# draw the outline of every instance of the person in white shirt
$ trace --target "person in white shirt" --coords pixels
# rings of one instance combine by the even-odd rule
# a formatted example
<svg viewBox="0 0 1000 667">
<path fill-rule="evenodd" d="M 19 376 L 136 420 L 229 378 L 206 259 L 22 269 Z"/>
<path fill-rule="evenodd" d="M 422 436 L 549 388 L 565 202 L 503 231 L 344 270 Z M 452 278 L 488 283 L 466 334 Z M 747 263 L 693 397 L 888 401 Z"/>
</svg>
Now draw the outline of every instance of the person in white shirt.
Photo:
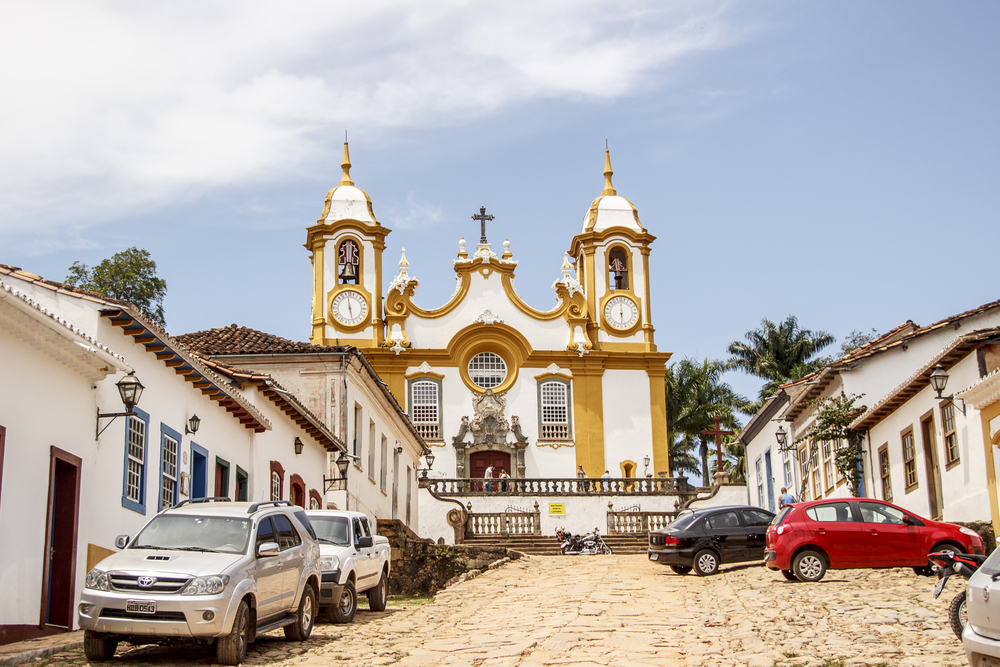
<svg viewBox="0 0 1000 667">
<path fill-rule="evenodd" d="M 486 492 L 492 492 L 492 484 L 491 480 L 493 479 L 494 467 L 493 465 L 489 465 L 486 470 L 483 478 L 487 480 L 485 486 Z"/>
</svg>

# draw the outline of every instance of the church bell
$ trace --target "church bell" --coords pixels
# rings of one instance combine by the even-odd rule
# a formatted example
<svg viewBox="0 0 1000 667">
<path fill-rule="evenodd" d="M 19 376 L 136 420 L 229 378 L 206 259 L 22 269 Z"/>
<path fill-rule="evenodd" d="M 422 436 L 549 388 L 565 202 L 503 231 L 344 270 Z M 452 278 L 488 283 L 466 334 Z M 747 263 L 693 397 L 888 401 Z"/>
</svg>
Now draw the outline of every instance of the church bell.
<svg viewBox="0 0 1000 667">
<path fill-rule="evenodd" d="M 356 281 L 357 276 L 354 263 L 345 263 L 343 271 L 340 276 L 343 282 Z"/>
</svg>

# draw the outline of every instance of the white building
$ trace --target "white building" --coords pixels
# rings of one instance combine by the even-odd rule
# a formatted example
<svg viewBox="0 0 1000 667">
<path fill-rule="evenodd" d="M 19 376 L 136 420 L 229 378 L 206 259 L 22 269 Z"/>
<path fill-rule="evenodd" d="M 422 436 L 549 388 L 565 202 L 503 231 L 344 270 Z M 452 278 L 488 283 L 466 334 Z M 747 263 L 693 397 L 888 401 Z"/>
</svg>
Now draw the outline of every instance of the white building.
<svg viewBox="0 0 1000 667">
<path fill-rule="evenodd" d="M 232 325 L 179 336 L 179 340 L 208 364 L 221 363 L 250 373 L 232 373 L 233 377 L 245 384 L 259 384 L 258 374 L 278 380 L 293 395 L 299 398 L 312 414 L 320 415 L 331 432 L 346 443 L 346 452 L 351 458 L 345 485 L 335 465 L 331 467 L 331 482 L 326 496 L 334 507 L 366 512 L 372 519 L 399 519 L 416 532 L 419 528 L 417 506 L 417 474 L 420 458 L 428 451 L 422 439 L 389 390 L 360 351 L 350 346 L 319 346 L 292 341 L 248 328 Z"/>
<path fill-rule="evenodd" d="M 223 495 L 246 500 L 291 499 L 303 505 L 322 503 L 323 479 L 328 473 L 328 454 L 340 445 L 331 432 L 299 402 L 286 394 L 271 378 L 261 377 L 243 392 L 228 377 L 208 367 L 131 305 L 44 279 L 12 267 L 0 265 L 0 532 L 18 536 L 17 547 L 0 554 L 0 580 L 5 604 L 0 607 L 0 643 L 74 628 L 76 598 L 88 570 L 111 551 L 117 534 L 134 534 L 158 511 L 183 499 Z M 99 415 L 126 412 L 116 384 L 129 372 L 144 386 L 132 416 L 112 418 Z"/>
<path fill-rule="evenodd" d="M 994 302 L 923 327 L 908 322 L 799 381 L 785 385 L 751 420 L 737 438 L 746 448 L 749 496 L 766 507 L 777 506 L 777 494 L 782 485 L 800 500 L 849 495 L 848 485 L 835 466 L 835 443 L 810 443 L 804 436 L 816 420 L 815 399 L 843 395 L 863 395 L 856 403 L 863 408 L 852 427 L 866 432 L 863 444 L 863 495 L 887 499 L 925 517 L 956 521 L 987 519 L 987 477 L 979 415 L 955 409 L 951 401 L 938 400 L 928 385 L 930 375 L 939 363 L 953 376 L 948 383 L 953 391 L 972 385 L 998 365 L 991 330 L 1000 325 L 1000 302 Z M 778 446 L 778 429 L 791 446 L 791 457 Z M 772 461 L 769 476 L 766 461 Z"/>
</svg>

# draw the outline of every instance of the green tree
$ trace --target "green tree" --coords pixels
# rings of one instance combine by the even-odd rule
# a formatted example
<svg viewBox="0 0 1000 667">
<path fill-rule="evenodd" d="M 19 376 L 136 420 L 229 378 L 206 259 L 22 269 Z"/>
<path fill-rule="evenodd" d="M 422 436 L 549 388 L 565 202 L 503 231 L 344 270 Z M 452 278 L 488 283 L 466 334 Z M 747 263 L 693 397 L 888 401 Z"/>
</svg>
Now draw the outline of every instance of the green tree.
<svg viewBox="0 0 1000 667">
<path fill-rule="evenodd" d="M 688 358 L 668 367 L 665 383 L 668 437 L 671 471 L 685 470 L 702 475 L 704 485 L 709 483 L 709 465 L 708 458 L 710 437 L 702 435 L 700 431 L 714 428 L 714 416 L 720 416 L 722 426 L 735 431 L 741 427 L 735 413 L 747 402 L 745 398 L 734 391 L 722 378 L 725 368 L 722 362 L 706 359 L 702 363 Z"/>
<path fill-rule="evenodd" d="M 735 444 L 735 435 L 733 436 L 723 436 L 722 448 L 723 452 L 723 469 L 729 475 L 731 483 L 746 484 L 746 469 L 745 448 L 741 445 Z M 717 472 L 717 450 L 712 442 L 708 454 L 711 461 L 710 470 L 713 475 Z"/>
<path fill-rule="evenodd" d="M 870 332 L 864 332 L 856 330 L 851 331 L 841 345 L 841 356 L 845 356 L 856 349 L 866 345 L 879 336 L 877 330 L 872 328 Z"/>
<path fill-rule="evenodd" d="M 821 397 L 809 402 L 817 408 L 813 425 L 795 442 L 810 441 L 814 443 L 831 442 L 836 449 L 835 464 L 838 471 L 848 482 L 852 495 L 857 496 L 861 487 L 863 431 L 851 429 L 850 424 L 867 408 L 855 405 L 864 395 L 842 393 L 837 397 Z"/>
<path fill-rule="evenodd" d="M 785 321 L 777 324 L 765 318 L 761 323 L 761 327 L 750 331 L 745 336 L 746 342 L 736 340 L 726 348 L 731 357 L 725 364 L 725 370 L 738 369 L 766 381 L 759 393 L 757 402 L 744 404 L 743 409 L 744 414 L 752 414 L 761 408 L 768 398 L 777 391 L 781 384 L 799 379 L 823 366 L 826 360 L 818 358 L 816 354 L 835 341 L 834 337 L 823 331 L 814 332 L 800 327 L 796 317 L 789 315 Z"/>
<path fill-rule="evenodd" d="M 130 302 L 142 310 L 153 320 L 162 326 L 166 326 L 162 302 L 167 292 L 166 281 L 156 276 L 156 263 L 152 259 L 148 250 L 132 247 L 103 260 L 99 264 L 92 268 L 80 262 L 74 262 L 70 267 L 65 282 L 70 285 L 102 293 L 112 298 Z"/>
</svg>

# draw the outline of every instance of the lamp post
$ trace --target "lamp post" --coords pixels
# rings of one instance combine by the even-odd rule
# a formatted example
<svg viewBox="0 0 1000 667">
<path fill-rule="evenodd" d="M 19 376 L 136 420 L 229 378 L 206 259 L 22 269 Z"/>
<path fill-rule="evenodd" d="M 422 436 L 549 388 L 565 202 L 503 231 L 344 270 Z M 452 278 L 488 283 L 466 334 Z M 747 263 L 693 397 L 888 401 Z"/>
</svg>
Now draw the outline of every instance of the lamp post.
<svg viewBox="0 0 1000 667">
<path fill-rule="evenodd" d="M 647 478 L 652 476 L 652 475 L 648 473 L 648 468 L 650 464 L 650 458 L 647 454 L 643 459 L 644 465 L 644 474 Z"/>
<path fill-rule="evenodd" d="M 943 368 L 941 364 L 937 364 L 929 377 L 930 384 L 936 393 L 936 398 L 948 401 L 954 406 L 959 408 L 963 415 L 966 415 L 966 411 L 964 399 L 959 398 L 962 402 L 962 407 L 957 406 L 954 401 L 954 394 L 950 396 L 942 396 L 948 382 L 949 376 Z"/>
<path fill-rule="evenodd" d="M 330 491 L 334 483 L 338 482 L 342 482 L 342 488 L 345 492 L 345 505 L 344 509 L 348 510 L 349 496 L 347 485 L 347 475 L 350 461 L 347 454 L 342 450 L 336 460 L 335 464 L 340 474 L 340 477 L 330 478 L 324 477 L 324 494 Z M 300 438 L 296 438 L 297 453 L 301 453 L 299 448 L 301 443 Z"/>
<path fill-rule="evenodd" d="M 296 455 L 301 455 L 304 446 L 302 441 L 299 437 L 295 437 L 293 445 L 294 445 L 294 450 Z"/>
<path fill-rule="evenodd" d="M 135 375 L 133 370 L 120 380 L 116 384 L 121 399 L 125 407 L 126 411 L 117 413 L 101 413 L 99 407 L 97 410 L 97 420 L 95 430 L 95 441 L 100 435 L 118 416 L 137 416 L 133 410 L 134 406 L 139 402 L 144 387 Z M 113 419 L 104 428 L 100 428 L 100 419 L 109 417 Z"/>
<path fill-rule="evenodd" d="M 784 450 L 787 446 L 787 439 L 788 433 L 780 424 L 775 434 L 779 449 Z"/>
<path fill-rule="evenodd" d="M 185 434 L 195 435 L 200 427 L 200 419 L 195 413 L 188 421 L 185 430 Z"/>
</svg>

